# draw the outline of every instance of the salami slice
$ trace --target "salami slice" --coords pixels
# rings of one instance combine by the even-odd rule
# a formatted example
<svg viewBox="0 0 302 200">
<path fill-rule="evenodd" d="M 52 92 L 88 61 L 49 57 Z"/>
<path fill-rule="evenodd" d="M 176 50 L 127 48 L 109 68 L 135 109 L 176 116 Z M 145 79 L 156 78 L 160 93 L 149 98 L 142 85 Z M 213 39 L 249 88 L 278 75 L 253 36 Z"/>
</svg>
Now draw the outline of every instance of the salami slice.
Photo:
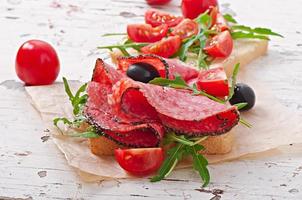
<svg viewBox="0 0 302 200">
<path fill-rule="evenodd" d="M 126 73 L 126 72 L 130 65 L 141 62 L 150 64 L 156 68 L 159 73 L 161 77 L 165 78 L 174 79 L 174 78 L 176 74 L 181 76 L 185 81 L 189 81 L 189 80 L 197 77 L 199 72 L 195 69 L 189 65 L 182 62 L 176 59 L 165 59 L 155 55 L 138 55 L 140 56 L 130 57 L 122 57 L 118 58 L 118 68 L 122 73 Z"/>
<path fill-rule="evenodd" d="M 179 75 L 187 82 L 195 78 L 197 78 L 199 73 L 198 70 L 197 70 L 190 65 L 187 64 L 177 59 L 166 59 L 164 60 L 168 63 L 169 69 L 169 79 L 174 79 L 175 77 L 175 75 Z"/>
<path fill-rule="evenodd" d="M 96 61 L 95 67 L 93 71 L 92 80 L 92 81 L 100 83 L 106 86 L 110 86 L 110 87 L 122 78 L 126 76 L 125 75 L 121 73 L 114 68 L 107 64 L 101 59 L 98 58 Z"/>
<path fill-rule="evenodd" d="M 101 133 L 120 144 L 132 147 L 151 147 L 158 146 L 164 134 L 163 126 L 159 123 L 147 123 L 141 122 L 141 119 L 132 117 L 128 117 L 126 118 L 115 111 L 112 106 L 108 102 L 108 95 L 111 94 L 112 88 L 111 84 L 118 80 L 120 77 L 119 73 L 115 71 L 115 69 L 105 64 L 102 60 L 98 60 L 94 72 L 93 81 L 89 83 L 87 88 L 88 100 L 84 109 L 84 114 L 91 125 L 92 125 Z"/>
<path fill-rule="evenodd" d="M 135 96 L 127 95 L 127 93 L 131 93 L 133 89 L 140 91 L 144 98 L 141 99 L 144 105 L 148 104 L 158 113 L 157 116 L 165 127 L 169 130 L 172 130 L 178 133 L 197 136 L 208 135 L 219 135 L 227 132 L 239 122 L 239 114 L 236 107 L 218 103 L 203 96 L 194 96 L 188 91 L 169 88 L 148 84 L 139 83 L 128 79 L 124 79 L 119 82 L 116 85 L 113 89 L 113 93 L 111 97 L 111 103 L 114 105 L 118 105 L 120 112 L 133 116 L 139 116 L 140 113 L 136 112 L 133 113 L 133 110 L 137 111 L 140 110 L 142 115 L 149 119 L 155 117 L 149 112 L 145 112 L 140 109 L 133 109 L 133 107 L 140 106 L 132 102 L 131 97 L 135 98 Z M 126 95 L 128 99 L 125 99 Z M 131 107 L 132 109 L 126 109 Z"/>
</svg>

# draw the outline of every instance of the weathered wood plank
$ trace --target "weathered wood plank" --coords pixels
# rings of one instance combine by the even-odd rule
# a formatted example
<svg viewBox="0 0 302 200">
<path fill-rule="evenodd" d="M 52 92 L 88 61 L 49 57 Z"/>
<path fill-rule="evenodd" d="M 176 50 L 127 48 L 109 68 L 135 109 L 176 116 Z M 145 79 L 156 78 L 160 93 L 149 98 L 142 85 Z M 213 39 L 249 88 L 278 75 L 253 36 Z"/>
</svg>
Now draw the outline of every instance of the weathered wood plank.
<svg viewBox="0 0 302 200">
<path fill-rule="evenodd" d="M 83 183 L 78 177 L 73 169 L 67 165 L 63 156 L 49 138 L 45 143 L 41 137 L 47 138 L 48 134 L 37 113 L 30 104 L 22 88 L 22 84 L 8 80 L 17 79 L 14 70 L 14 57 L 18 47 L 23 42 L 32 38 L 39 38 L 51 42 L 58 51 L 61 61 L 61 76 L 84 81 L 89 79 L 95 58 L 107 56 L 105 52 L 96 50 L 97 45 L 107 44 L 119 41 L 119 37 L 107 38 L 102 38 L 101 35 L 108 32 L 124 32 L 126 23 L 135 23 L 142 22 L 144 12 L 149 6 L 142 0 L 115 0 L 67 1 L 1 0 L 0 5 L 1 44 L 0 49 L 1 60 L 0 69 L 0 130 L 1 135 L 0 144 L 0 199 L 109 199 L 221 199 L 246 199 L 302 199 L 302 186 L 301 179 L 302 165 L 301 148 L 291 147 L 291 152 L 254 159 L 252 158 L 220 164 L 210 166 L 213 181 L 207 190 L 201 190 L 198 176 L 190 170 L 182 170 L 175 173 L 167 180 L 160 183 L 151 183 L 146 179 L 111 181 L 96 183 Z M 302 30 L 300 4 L 300 0 L 293 0 L 289 3 L 271 0 L 263 1 L 258 0 L 246 1 L 234 0 L 229 7 L 225 0 L 221 0 L 223 10 L 236 11 L 239 22 L 256 26 L 268 26 L 284 35 L 284 39 L 272 39 L 268 55 L 248 66 L 256 70 L 262 70 L 258 78 L 270 86 L 279 100 L 291 109 L 296 110 L 301 114 L 302 62 Z M 167 6 L 160 8 L 175 13 L 179 13 L 179 0 L 174 0 Z M 222 190 L 223 194 L 216 194 L 214 189 Z"/>
</svg>

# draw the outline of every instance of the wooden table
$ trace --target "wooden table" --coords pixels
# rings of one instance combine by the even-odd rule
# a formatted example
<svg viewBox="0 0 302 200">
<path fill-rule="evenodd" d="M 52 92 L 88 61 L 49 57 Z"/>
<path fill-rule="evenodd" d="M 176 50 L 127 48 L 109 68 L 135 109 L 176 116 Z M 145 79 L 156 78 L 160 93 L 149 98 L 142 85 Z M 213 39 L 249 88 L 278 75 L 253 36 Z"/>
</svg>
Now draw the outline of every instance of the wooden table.
<svg viewBox="0 0 302 200">
<path fill-rule="evenodd" d="M 159 183 L 151 183 L 146 179 L 111 181 L 95 183 L 83 183 L 72 168 L 68 166 L 63 156 L 52 142 L 48 131 L 43 124 L 38 113 L 31 105 L 22 84 L 17 79 L 14 69 L 14 61 L 17 49 L 24 41 L 34 38 L 46 40 L 53 44 L 59 55 L 61 62 L 61 75 L 73 79 L 86 81 L 90 78 L 95 59 L 99 57 L 105 58 L 108 54 L 95 48 L 99 45 L 112 44 L 120 38 L 101 38 L 102 34 L 110 32 L 125 32 L 125 24 L 142 22 L 145 10 L 149 7 L 144 0 L 94 0 L 86 1 L 82 0 L 70 1 L 0 0 L 0 23 L 1 27 L 0 36 L 0 103 L 0 199 L 144 199 L 269 199 L 302 199 L 302 148 L 298 146 L 293 146 L 290 153 L 284 152 L 280 154 L 255 158 L 252 157 L 210 166 L 212 181 L 208 188 L 200 189 L 199 176 L 190 170 L 182 170 L 175 173 L 168 179 Z M 302 41 L 301 4 L 300 0 L 283 1 L 267 0 L 257 0 L 249 1 L 235 0 L 229 1 L 221 0 L 221 9 L 238 15 L 237 19 L 243 24 L 269 27 L 285 36 L 284 39 L 275 38 L 271 41 L 268 55 L 252 63 L 249 67 L 262 65 L 266 70 L 259 79 L 269 84 L 277 98 L 289 109 L 302 115 Z M 161 9 L 176 13 L 180 12 L 180 2 L 176 0 Z"/>
</svg>

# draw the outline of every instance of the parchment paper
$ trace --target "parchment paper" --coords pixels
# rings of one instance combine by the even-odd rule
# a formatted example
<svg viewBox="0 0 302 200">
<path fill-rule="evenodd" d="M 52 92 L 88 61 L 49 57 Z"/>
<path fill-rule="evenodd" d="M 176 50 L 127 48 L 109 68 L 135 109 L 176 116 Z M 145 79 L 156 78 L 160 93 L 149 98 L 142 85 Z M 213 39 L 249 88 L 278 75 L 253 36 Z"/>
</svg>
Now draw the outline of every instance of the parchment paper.
<svg viewBox="0 0 302 200">
<path fill-rule="evenodd" d="M 251 154 L 267 151 L 282 146 L 297 143 L 302 143 L 302 117 L 289 110 L 281 105 L 272 94 L 269 89 L 265 89 L 263 84 L 259 84 L 259 80 L 257 80 L 257 74 L 250 71 L 247 73 L 242 73 L 240 78 L 253 87 L 256 92 L 257 99 L 255 108 L 241 115 L 254 126 L 250 129 L 239 124 L 235 129 L 235 143 L 231 152 L 224 155 L 217 155 L 207 156 L 210 163 L 221 162 L 228 160 L 234 159 Z M 125 178 L 131 178 L 131 176 L 123 171 L 114 160 L 114 158 L 109 156 L 100 157 L 93 155 L 88 147 L 88 143 L 86 139 L 71 138 L 56 136 L 53 139 L 57 146 L 64 154 L 68 162 L 68 164 L 80 170 L 80 175 L 87 180 L 93 181 L 102 179 Z M 43 120 L 54 135 L 59 135 L 58 131 L 52 127 L 52 118 L 60 116 L 67 116 L 71 117 L 71 107 L 67 96 L 64 91 L 63 84 L 56 84 L 50 86 L 26 87 L 27 92 L 31 98 L 34 106 L 40 113 Z M 82 83 L 76 82 L 70 82 L 72 88 L 77 88 Z"/>
</svg>

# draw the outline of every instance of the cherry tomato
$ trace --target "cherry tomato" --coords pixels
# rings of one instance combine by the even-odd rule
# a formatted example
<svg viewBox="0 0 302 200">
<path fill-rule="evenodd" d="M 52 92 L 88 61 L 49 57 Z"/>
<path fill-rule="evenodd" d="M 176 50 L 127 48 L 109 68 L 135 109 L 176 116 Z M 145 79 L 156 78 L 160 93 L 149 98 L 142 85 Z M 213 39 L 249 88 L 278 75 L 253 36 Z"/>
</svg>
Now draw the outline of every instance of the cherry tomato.
<svg viewBox="0 0 302 200">
<path fill-rule="evenodd" d="M 168 3 L 172 0 L 146 0 L 149 5 L 163 5 Z"/>
<path fill-rule="evenodd" d="M 146 148 L 126 149 L 122 149 L 118 148 L 120 149 L 115 149 L 115 157 L 120 166 L 125 170 L 130 173 L 134 175 L 138 175 L 140 176 L 147 175 L 156 171 L 159 169 L 164 159 L 164 152 L 162 148 Z"/>
<path fill-rule="evenodd" d="M 165 24 L 163 24 L 159 26 L 153 28 L 151 25 L 147 24 L 131 24 L 127 26 L 127 31 L 129 38 L 135 42 L 155 42 L 160 40 L 167 35 L 168 30 L 168 26 Z"/>
<path fill-rule="evenodd" d="M 221 58 L 225 58 L 229 56 L 231 54 L 233 47 L 233 40 L 229 31 L 224 31 L 214 36 L 206 45 L 204 49 L 205 52 L 212 57 L 216 58 L 217 57 Z"/>
<path fill-rule="evenodd" d="M 171 36 L 167 38 L 164 38 L 161 40 L 155 43 L 150 44 L 142 48 L 141 47 L 141 52 L 145 54 L 154 54 L 163 57 L 167 58 L 171 56 L 176 53 L 179 49 L 181 45 L 181 41 L 182 42 L 179 36 Z"/>
<path fill-rule="evenodd" d="M 39 40 L 30 40 L 22 44 L 17 53 L 15 64 L 15 69 L 18 77 L 28 85 L 43 85 L 52 84 L 56 79 L 58 75 L 60 70 L 60 66 L 58 57 L 56 52 L 53 47 L 49 44 L 43 41 Z"/>
<path fill-rule="evenodd" d="M 161 11 L 154 9 L 149 9 L 145 14 L 145 21 L 146 23 L 151 25 L 154 27 L 158 26 L 162 24 L 165 24 L 169 26 L 167 27 L 173 27 L 180 23 L 183 19 L 183 17 L 179 17 L 175 16 L 163 11 Z"/>
<path fill-rule="evenodd" d="M 227 77 L 225 71 L 223 67 L 218 67 L 220 68 L 215 68 L 207 70 L 204 70 L 200 72 L 196 83 L 199 90 L 202 90 L 209 94 L 214 96 L 221 97 L 228 96 L 229 94 L 229 89 Z"/>
<path fill-rule="evenodd" d="M 199 16 L 199 15 L 212 7 L 216 7 L 218 4 L 217 0 L 182 0 L 182 4 L 181 5 L 183 16 L 187 18 L 193 19 Z"/>
<path fill-rule="evenodd" d="M 216 31 L 222 32 L 226 30 L 229 30 L 229 27 L 227 22 L 221 13 L 217 12 L 215 16 L 214 14 L 210 17 L 212 17 L 212 25 L 211 29 L 214 30 L 218 30 Z"/>
<path fill-rule="evenodd" d="M 188 19 L 184 19 L 184 20 L 177 25 L 177 26 L 172 29 L 171 35 L 177 35 L 182 39 L 188 38 L 194 35 L 197 35 L 198 31 L 198 25 L 195 21 Z"/>
</svg>

